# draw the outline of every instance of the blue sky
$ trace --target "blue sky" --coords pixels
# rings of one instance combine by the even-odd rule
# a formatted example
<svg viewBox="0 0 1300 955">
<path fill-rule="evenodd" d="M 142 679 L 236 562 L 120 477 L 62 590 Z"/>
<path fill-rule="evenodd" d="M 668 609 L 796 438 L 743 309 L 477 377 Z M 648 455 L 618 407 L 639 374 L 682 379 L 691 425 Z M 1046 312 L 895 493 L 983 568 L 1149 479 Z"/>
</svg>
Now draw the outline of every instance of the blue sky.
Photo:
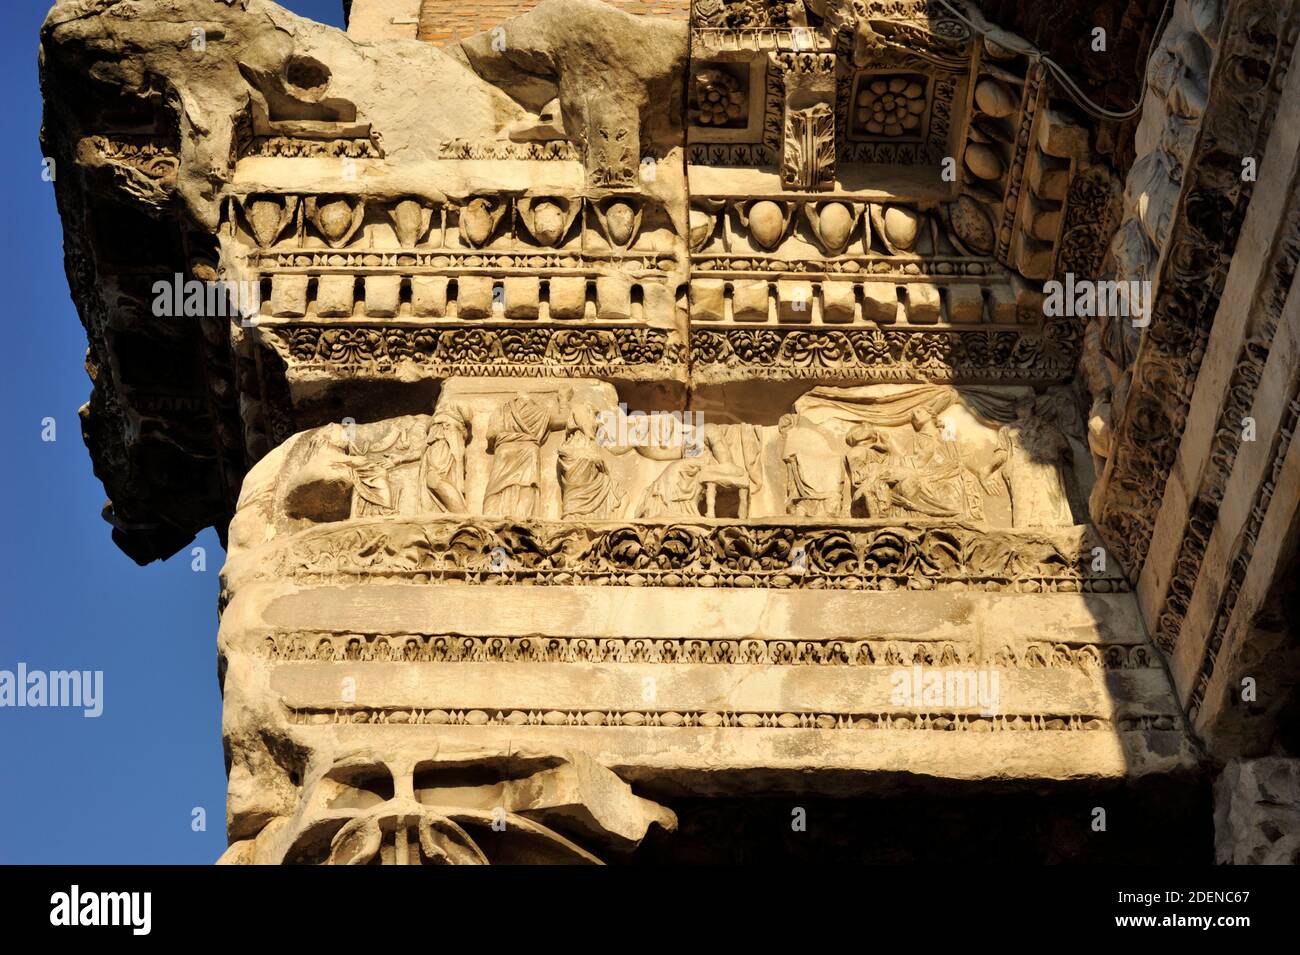
<svg viewBox="0 0 1300 955">
<path fill-rule="evenodd" d="M 225 788 L 216 664 L 218 571 L 225 556 L 212 530 L 194 542 L 206 549 L 207 570 L 196 574 L 188 548 L 168 561 L 141 568 L 116 549 L 100 513 L 105 497 L 80 436 L 77 411 L 90 392 L 84 367 L 85 339 L 67 288 L 62 261 L 62 233 L 50 184 L 42 180 L 39 135 L 41 113 L 37 69 L 38 31 L 50 4 L 47 0 L 8 0 L 0 6 L 3 84 L 8 100 L 0 118 L 3 129 L 3 226 L 0 233 L 8 333 L 3 345 L 5 372 L 0 378 L 0 480 L 9 509 L 0 550 L 0 670 L 14 671 L 20 661 L 32 670 L 103 670 L 105 707 L 99 718 L 84 718 L 79 710 L 0 707 L 0 863 L 212 863 L 224 849 Z M 282 0 L 282 5 L 313 19 L 342 26 L 341 0 Z M 41 440 L 45 417 L 56 422 L 56 441 Z M 206 811 L 206 831 L 193 831 L 194 809 Z"/>
</svg>

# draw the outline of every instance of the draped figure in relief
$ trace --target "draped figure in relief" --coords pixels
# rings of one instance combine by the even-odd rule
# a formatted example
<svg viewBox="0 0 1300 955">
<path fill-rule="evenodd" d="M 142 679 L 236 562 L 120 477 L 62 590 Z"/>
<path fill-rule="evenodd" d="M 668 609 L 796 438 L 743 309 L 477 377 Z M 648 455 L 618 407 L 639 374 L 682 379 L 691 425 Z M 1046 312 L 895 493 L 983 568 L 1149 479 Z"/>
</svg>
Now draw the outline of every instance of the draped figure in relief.
<svg viewBox="0 0 1300 955">
<path fill-rule="evenodd" d="M 624 502 L 626 495 L 610 473 L 601 443 L 597 437 L 597 421 L 594 409 L 589 404 L 583 403 L 573 407 L 566 429 L 565 439 L 559 450 L 557 466 L 563 518 L 603 518 L 616 514 Z"/>
<path fill-rule="evenodd" d="M 535 518 L 539 499 L 541 447 L 550 432 L 563 429 L 569 418 L 569 406 L 572 393 L 570 389 L 561 395 L 558 414 L 551 412 L 527 395 L 519 395 L 504 404 L 493 417 L 488 434 L 488 448 L 493 455 L 491 471 L 484 497 L 483 511 L 486 515 L 526 519 Z"/>
<path fill-rule="evenodd" d="M 436 410 L 429 424 L 423 461 L 424 476 L 421 483 L 428 491 L 436 508 L 449 513 L 464 513 L 468 510 L 465 498 L 465 459 L 469 416 L 463 408 L 453 405 Z"/>
</svg>

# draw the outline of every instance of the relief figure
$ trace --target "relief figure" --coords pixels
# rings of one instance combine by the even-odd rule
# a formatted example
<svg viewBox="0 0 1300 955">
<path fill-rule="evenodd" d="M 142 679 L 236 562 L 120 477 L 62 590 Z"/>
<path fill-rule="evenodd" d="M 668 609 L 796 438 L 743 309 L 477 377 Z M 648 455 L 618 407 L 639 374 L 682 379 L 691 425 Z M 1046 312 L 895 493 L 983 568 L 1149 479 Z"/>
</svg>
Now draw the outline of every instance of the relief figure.
<svg viewBox="0 0 1300 955">
<path fill-rule="evenodd" d="M 977 470 L 966 464 L 956 441 L 941 433 L 931 412 L 919 407 L 912 414 L 911 421 L 914 432 L 909 445 L 899 461 L 884 470 L 882 478 L 888 487 L 896 516 L 984 519 L 983 492 L 997 493 L 991 476 L 1005 464 L 1006 450 L 998 451 L 984 468 Z"/>
<path fill-rule="evenodd" d="M 465 498 L 465 457 L 470 415 L 459 406 L 453 404 L 435 411 L 428 428 L 423 459 L 423 476 L 422 485 L 429 492 L 435 509 L 454 514 L 464 513 L 468 510 Z"/>
<path fill-rule="evenodd" d="M 1069 526 L 1073 521 L 1064 479 L 1064 469 L 1071 457 L 1070 444 L 1065 434 L 1041 413 L 1042 402 L 1027 404 L 1016 421 L 1002 429 L 1001 438 L 1007 451 L 1009 462 L 1002 472 L 1011 500 L 1013 527 Z"/>
<path fill-rule="evenodd" d="M 591 405 L 584 403 L 574 406 L 568 421 L 564 441 L 559 450 L 557 466 L 561 494 L 562 514 L 564 518 L 604 518 L 616 514 L 624 502 L 626 494 L 610 473 L 601 442 L 597 436 L 597 421 L 595 412 Z"/>
<path fill-rule="evenodd" d="M 490 475 L 484 497 L 483 511 L 487 516 L 502 516 L 525 520 L 535 517 L 539 500 L 541 448 L 550 432 L 564 429 L 569 417 L 569 407 L 572 393 L 570 389 L 561 395 L 558 412 L 552 413 L 527 395 L 519 395 L 506 402 L 493 417 L 488 434 L 488 450 L 493 455 Z"/>
<path fill-rule="evenodd" d="M 700 499 L 703 488 L 701 475 L 705 467 L 700 460 L 684 459 L 670 464 L 646 490 L 638 506 L 636 514 L 637 518 L 700 517 Z"/>
<path fill-rule="evenodd" d="M 340 426 L 337 434 L 331 436 L 330 442 L 344 454 L 343 462 L 349 473 L 353 489 L 351 517 L 389 516 L 402 513 L 417 513 L 421 504 L 408 489 L 401 470 L 420 461 L 424 450 L 421 419 L 394 419 L 373 438 L 372 426 L 350 424 Z"/>
<path fill-rule="evenodd" d="M 778 430 L 783 440 L 781 455 L 785 476 L 786 512 L 793 516 L 810 517 L 826 517 L 845 516 L 848 509 L 845 456 L 839 442 L 823 430 L 806 422 L 797 415 L 791 414 L 780 418 Z"/>
<path fill-rule="evenodd" d="M 850 508 L 860 500 L 866 517 L 872 518 L 885 517 L 892 515 L 892 497 L 890 487 L 882 480 L 890 450 L 889 444 L 878 428 L 868 424 L 860 424 L 851 429 L 845 439 L 849 447 L 846 460 L 851 497 Z"/>
</svg>

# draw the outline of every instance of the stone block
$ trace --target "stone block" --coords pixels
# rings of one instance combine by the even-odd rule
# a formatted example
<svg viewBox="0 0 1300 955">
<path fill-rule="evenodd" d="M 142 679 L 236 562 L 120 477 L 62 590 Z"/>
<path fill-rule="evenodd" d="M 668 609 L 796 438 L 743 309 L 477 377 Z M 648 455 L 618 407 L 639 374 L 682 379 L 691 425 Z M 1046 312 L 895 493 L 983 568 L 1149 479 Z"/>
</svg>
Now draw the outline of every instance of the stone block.
<svg viewBox="0 0 1300 955">
<path fill-rule="evenodd" d="M 624 321 L 632 317 L 631 307 L 632 283 L 631 279 L 624 275 L 602 275 L 596 279 L 597 317 L 602 320 Z"/>
<path fill-rule="evenodd" d="M 935 324 L 941 319 L 941 300 L 939 290 L 936 286 L 925 283 L 911 283 L 906 286 L 907 304 L 907 319 L 910 324 Z"/>
<path fill-rule="evenodd" d="M 365 313 L 371 317 L 394 317 L 398 314 L 400 306 L 401 276 L 381 275 L 383 276 L 367 276 L 364 281 L 365 301 Z"/>
<path fill-rule="evenodd" d="M 448 282 L 447 278 L 439 276 L 417 276 L 412 279 L 412 313 L 420 317 L 444 317 L 446 313 Z"/>
<path fill-rule="evenodd" d="M 984 319 L 984 300 L 982 287 L 970 285 L 954 285 L 947 288 L 949 321 L 955 324 L 978 324 Z"/>
<path fill-rule="evenodd" d="M 996 285 L 989 289 L 989 307 L 993 322 L 1000 324 L 1015 324 L 1017 320 L 1017 294 L 1014 288 L 1008 285 Z"/>
<path fill-rule="evenodd" d="M 350 275 L 323 275 L 317 279 L 316 310 L 317 314 L 323 317 L 351 317 L 354 309 L 355 279 Z"/>
<path fill-rule="evenodd" d="M 734 281 L 732 299 L 733 319 L 738 322 L 766 322 L 769 317 L 770 287 L 767 281 Z"/>
<path fill-rule="evenodd" d="M 271 314 L 275 317 L 301 317 L 305 315 L 307 307 L 308 275 L 276 275 L 272 282 Z"/>
<path fill-rule="evenodd" d="M 823 303 L 822 314 L 823 321 L 829 323 L 851 323 L 855 316 L 855 289 L 852 282 L 828 281 L 822 284 L 822 299 Z"/>
<path fill-rule="evenodd" d="M 777 282 L 778 300 L 778 320 L 787 323 L 808 323 L 812 321 L 814 288 L 812 282 L 800 280 L 782 280 Z"/>
<path fill-rule="evenodd" d="M 722 321 L 725 316 L 725 283 L 721 280 L 705 279 L 690 282 L 691 321 Z"/>
<path fill-rule="evenodd" d="M 576 320 L 584 317 L 586 305 L 588 279 L 574 276 L 553 278 L 549 280 L 549 314 L 552 319 Z"/>
<path fill-rule="evenodd" d="M 862 286 L 862 298 L 863 320 L 881 323 L 892 323 L 897 320 L 899 303 L 896 288 L 893 284 L 880 282 L 865 282 Z"/>
<path fill-rule="evenodd" d="M 1295 864 L 1300 862 L 1300 759 L 1276 757 L 1231 760 L 1214 784 L 1215 822 L 1215 861 L 1219 864 Z"/>
<path fill-rule="evenodd" d="M 457 280 L 457 316 L 462 319 L 480 320 L 492 317 L 493 307 L 493 292 L 495 283 L 492 278 L 480 276 L 463 276 Z"/>
<path fill-rule="evenodd" d="M 509 319 L 518 319 L 529 320 L 538 318 L 540 305 L 540 279 L 531 277 L 509 277 L 504 280 L 505 316 Z"/>
<path fill-rule="evenodd" d="M 642 320 L 648 325 L 663 328 L 675 327 L 677 310 L 676 297 L 672 288 L 664 281 L 647 281 L 642 283 L 644 299 Z"/>
</svg>

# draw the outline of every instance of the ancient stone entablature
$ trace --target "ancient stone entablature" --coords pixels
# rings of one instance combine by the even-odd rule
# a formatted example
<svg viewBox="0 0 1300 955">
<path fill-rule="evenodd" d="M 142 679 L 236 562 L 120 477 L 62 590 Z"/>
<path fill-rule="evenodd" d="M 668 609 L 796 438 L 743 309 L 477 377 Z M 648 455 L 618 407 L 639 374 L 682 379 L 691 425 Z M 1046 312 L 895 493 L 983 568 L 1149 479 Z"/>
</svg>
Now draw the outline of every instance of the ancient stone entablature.
<svg viewBox="0 0 1300 955">
<path fill-rule="evenodd" d="M 438 381 L 449 375 L 592 375 L 677 388 L 699 383 L 762 379 L 1060 383 L 1070 377 L 1079 336 L 1076 322 L 1044 321 L 1031 284 L 1099 252 L 1109 221 L 1109 192 L 1096 189 L 1085 130 L 1053 109 L 1041 70 L 931 4 L 905 2 L 857 13 L 847 4 L 812 4 L 789 22 L 767 22 L 764 4 L 697 6 L 691 23 L 636 20 L 595 4 L 583 25 L 610 33 L 606 61 L 575 54 L 572 18 L 547 5 L 511 23 L 507 43 L 486 34 L 443 54 L 431 48 L 364 54 L 344 37 L 303 25 L 270 44 L 256 39 L 283 15 L 256 4 L 221 11 L 195 0 L 194 24 L 211 14 L 231 21 L 209 49 L 151 48 L 149 17 L 131 19 L 142 62 L 171 86 L 161 95 L 129 75 L 106 81 L 131 109 L 67 100 L 65 127 L 50 131 L 51 153 L 67 152 L 127 207 L 180 214 L 136 220 L 160 259 L 148 273 L 244 284 L 254 302 L 237 329 L 167 330 L 180 352 L 235 346 L 201 361 L 231 365 L 217 395 L 152 378 L 193 361 L 178 353 L 142 372 L 122 368 L 114 346 L 91 358 L 113 378 L 90 410 L 89 430 L 124 435 L 91 443 L 126 457 L 133 480 L 108 467 L 120 540 L 154 557 L 149 534 L 174 542 L 230 507 L 245 467 L 320 414 L 303 409 L 335 380 Z M 176 452 L 222 461 L 205 510 L 193 515 L 132 506 L 128 486 L 149 485 L 145 457 Z M 428 84 L 463 93 L 453 114 L 424 101 L 382 99 L 354 65 L 374 55 L 423 60 Z M 95 19 L 122 19 L 108 0 L 53 14 L 54 59 L 87 56 Z M 155 296 L 101 255 L 93 275 L 125 287 L 114 299 L 87 291 L 87 313 L 143 306 Z M 134 424 L 134 418 L 176 403 L 206 411 L 209 433 L 191 420 L 175 441 Z M 635 69 L 615 60 L 636 48 Z M 686 116 L 671 107 L 686 91 Z M 200 54 L 209 69 L 188 69 Z"/>
<path fill-rule="evenodd" d="M 1041 281 L 1097 262 L 1114 223 L 1117 186 L 1090 154 L 1088 133 L 1051 95 L 1045 69 L 1034 59 L 997 42 L 995 28 L 980 35 L 937 3 L 762 5 L 702 1 L 694 8 L 687 136 L 690 194 L 691 360 L 702 381 L 764 377 L 1046 382 L 1070 377 L 1080 336 L 1074 323 L 1043 319 Z"/>
<path fill-rule="evenodd" d="M 357 3 L 350 35 L 299 19 L 264 0 L 67 0 L 52 9 L 43 34 L 47 152 L 56 160 L 72 290 L 88 331 L 94 390 L 84 424 L 119 542 L 139 561 L 168 555 L 209 524 L 228 534 L 220 639 L 230 777 L 230 862 L 593 861 L 632 854 L 653 826 L 673 830 L 673 799 L 772 791 L 859 796 L 895 778 L 1102 786 L 1199 772 L 1201 756 L 1183 718 L 1219 719 L 1246 640 L 1270 659 L 1288 659 L 1278 585 L 1251 554 L 1291 559 L 1266 529 L 1286 525 L 1273 491 L 1291 485 L 1296 404 L 1285 318 L 1294 271 L 1294 189 L 1259 236 L 1282 236 L 1241 299 L 1262 307 L 1214 337 L 1236 235 L 1257 205 L 1237 178 L 1243 153 L 1300 127 L 1273 128 L 1294 51 L 1296 13 L 1257 1 L 1179 2 L 1150 64 L 1148 101 L 1126 185 L 1103 158 L 1098 129 L 1039 51 L 968 4 L 928 0 L 693 0 L 688 19 L 635 17 L 594 0 L 547 0 L 491 30 L 440 48 Z M 1150 329 L 1045 309 L 1045 282 L 1105 278 L 1154 281 Z M 1269 456 L 1232 437 L 1264 385 L 1285 400 L 1265 420 Z M 927 696 L 918 684 L 927 672 L 1000 684 L 999 700 Z M 1215 424 L 1193 467 L 1175 467 L 1193 420 Z M 1222 352 L 1234 374 L 1198 377 L 1199 364 Z M 1260 167 L 1271 189 L 1290 174 L 1277 159 Z M 1231 535 L 1215 521 L 1224 502 L 1240 520 Z M 1236 569 L 1217 577 L 1201 570 L 1220 554 Z M 898 673 L 917 674 L 917 694 L 899 696 Z"/>
</svg>

